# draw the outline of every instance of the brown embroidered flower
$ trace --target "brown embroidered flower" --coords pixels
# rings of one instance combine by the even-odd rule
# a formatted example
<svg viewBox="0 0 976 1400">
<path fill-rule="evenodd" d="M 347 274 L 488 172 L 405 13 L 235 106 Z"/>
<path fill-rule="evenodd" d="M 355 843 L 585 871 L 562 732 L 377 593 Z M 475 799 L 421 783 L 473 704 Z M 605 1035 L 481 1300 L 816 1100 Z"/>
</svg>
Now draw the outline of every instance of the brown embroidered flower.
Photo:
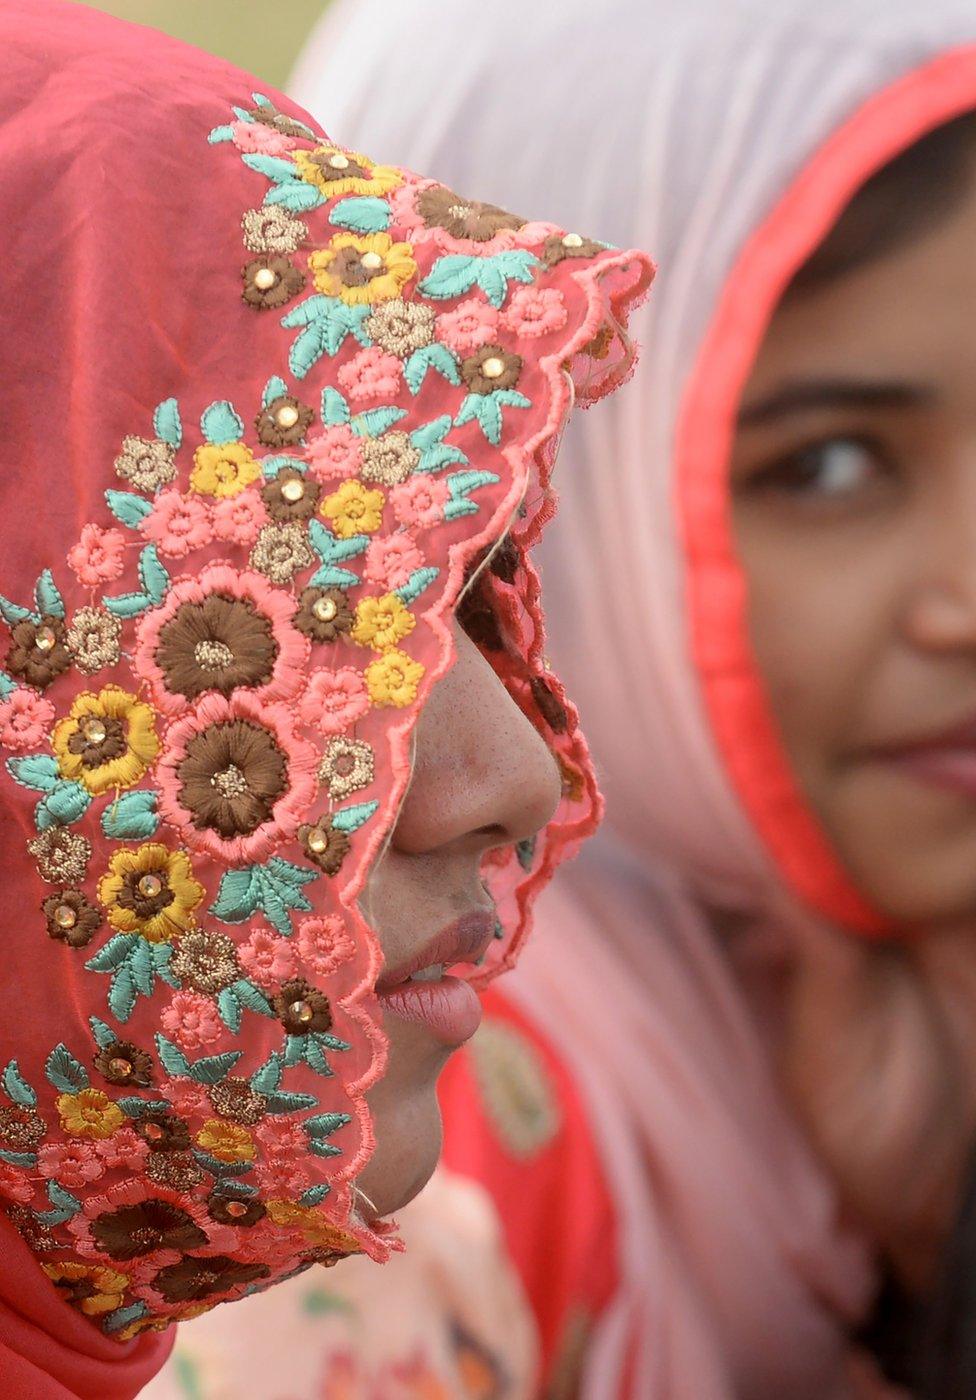
<svg viewBox="0 0 976 1400">
<path fill-rule="evenodd" d="M 428 306 L 406 301 L 398 297 L 377 306 L 365 320 L 364 327 L 374 343 L 384 350 L 405 359 L 414 352 L 432 343 L 435 330 L 435 319 L 433 309 Z"/>
<path fill-rule="evenodd" d="M 498 345 L 491 344 L 483 346 L 461 362 L 461 376 L 472 393 L 484 395 L 500 390 L 512 389 L 518 382 L 523 362 L 521 357 L 506 351 Z"/>
<path fill-rule="evenodd" d="M 443 185 L 423 190 L 417 201 L 417 210 L 428 228 L 439 227 L 453 237 L 487 242 L 502 230 L 516 230 L 522 227 L 525 220 L 491 204 L 465 199 Z"/>
<path fill-rule="evenodd" d="M 604 325 L 590 341 L 583 347 L 582 352 L 597 360 L 602 360 L 606 358 L 615 339 L 615 334 L 610 325 Z"/>
<path fill-rule="evenodd" d="M 304 1035 L 314 1032 L 327 1032 L 331 1029 L 333 1022 L 329 1000 L 325 995 L 313 988 L 303 979 L 294 979 L 284 984 L 273 1000 L 274 1009 L 289 1035 Z"/>
<path fill-rule="evenodd" d="M 322 188 L 331 184 L 357 180 L 370 181 L 372 173 L 371 168 L 358 160 L 354 155 L 329 146 L 301 152 L 301 166 L 305 167 L 302 178 L 307 178 L 314 173 L 314 183 Z"/>
<path fill-rule="evenodd" d="M 128 436 L 123 439 L 122 450 L 114 464 L 116 473 L 123 479 L 128 481 L 140 491 L 154 492 L 176 478 L 175 451 L 168 443 L 155 439 L 151 440 L 136 436 Z"/>
<path fill-rule="evenodd" d="M 583 775 L 580 770 L 567 762 L 561 754 L 556 756 L 561 781 L 561 788 L 563 795 L 571 801 L 580 801 L 585 791 L 585 785 Z"/>
<path fill-rule="evenodd" d="M 505 535 L 491 556 L 489 562 L 489 568 L 494 575 L 507 584 L 513 584 L 521 561 L 520 551 L 510 535 Z"/>
<path fill-rule="evenodd" d="M 163 1111 L 142 1114 L 132 1122 L 133 1129 L 149 1146 L 153 1152 L 160 1153 L 180 1152 L 190 1150 L 191 1140 L 187 1124 L 174 1114 Z"/>
<path fill-rule="evenodd" d="M 500 652 L 505 650 L 505 643 L 491 597 L 482 577 L 478 576 L 469 586 L 463 594 L 457 606 L 455 615 L 459 624 L 470 639 L 488 651 Z"/>
<path fill-rule="evenodd" d="M 95 606 L 84 606 L 75 613 L 65 637 L 67 647 L 79 669 L 89 675 L 117 663 L 120 655 L 121 621 L 103 608 Z"/>
<path fill-rule="evenodd" d="M 362 464 L 360 475 L 362 480 L 391 486 L 404 482 L 421 460 L 421 452 L 411 444 L 409 436 L 401 431 L 391 431 L 376 439 L 367 439 L 362 446 Z"/>
<path fill-rule="evenodd" d="M 306 275 L 285 255 L 266 253 L 257 255 L 242 268 L 243 296 L 245 303 L 259 310 L 278 308 L 285 305 L 301 292 L 306 282 Z"/>
<path fill-rule="evenodd" d="M 337 874 L 350 848 L 350 839 L 348 833 L 334 827 L 329 817 L 323 817 L 314 824 L 304 824 L 298 828 L 298 837 L 306 857 L 328 875 Z"/>
<path fill-rule="evenodd" d="M 251 1227 L 265 1217 L 266 1209 L 260 1200 L 254 1197 L 243 1199 L 214 1194 L 209 1197 L 207 1204 L 209 1213 L 212 1219 L 219 1223 L 234 1226 Z"/>
<path fill-rule="evenodd" d="M 241 220 L 245 246 L 253 253 L 294 253 L 308 236 L 308 228 L 304 221 L 295 217 L 279 206 L 268 206 L 247 210 Z"/>
<path fill-rule="evenodd" d="M 534 700 L 544 720 L 555 733 L 565 733 L 568 723 L 567 712 L 552 690 L 548 682 L 542 677 L 537 676 L 532 678 L 530 685 Z"/>
<path fill-rule="evenodd" d="M 153 1059 L 148 1053 L 130 1042 L 114 1041 L 98 1050 L 92 1061 L 97 1071 L 112 1083 L 137 1087 L 146 1087 L 151 1084 L 153 1076 Z"/>
<path fill-rule="evenodd" d="M 210 1101 L 215 1111 L 231 1121 L 246 1126 L 251 1126 L 261 1120 L 265 1114 L 267 1103 L 266 1099 L 254 1090 L 247 1079 L 235 1076 L 227 1076 L 223 1081 L 211 1087 L 209 1094 Z"/>
<path fill-rule="evenodd" d="M 150 1198 L 137 1204 L 125 1206 L 97 1217 L 91 1224 L 91 1234 L 99 1248 L 111 1258 L 127 1260 L 162 1249 L 188 1250 L 205 1246 L 208 1237 L 185 1210 L 161 1199 Z"/>
<path fill-rule="evenodd" d="M 268 729 L 242 718 L 213 724 L 194 735 L 187 743 L 185 754 L 177 769 L 181 785 L 179 801 L 191 814 L 197 827 L 214 829 L 225 839 L 250 834 L 271 817 L 273 805 L 286 789 L 288 781 L 287 758 Z"/>
<path fill-rule="evenodd" d="M 23 1206 L 8 1207 L 7 1213 L 11 1222 L 35 1253 L 46 1252 L 58 1248 L 58 1243 L 48 1227 L 44 1225 L 33 1211 Z"/>
<path fill-rule="evenodd" d="M 38 862 L 39 873 L 47 883 L 73 885 L 84 880 L 92 853 L 92 848 L 87 838 L 64 827 L 55 826 L 48 829 L 28 842 L 28 850 Z"/>
<path fill-rule="evenodd" d="M 32 1152 L 45 1138 L 45 1126 L 43 1121 L 34 1109 L 15 1106 L 0 1107 L 0 1141 L 7 1149 L 17 1152 Z"/>
<path fill-rule="evenodd" d="M 205 1175 L 190 1151 L 151 1151 L 147 1160 L 146 1173 L 153 1180 L 174 1190 L 182 1192 L 192 1190 L 203 1180 Z"/>
<path fill-rule="evenodd" d="M 283 467 L 262 489 L 261 494 L 272 519 L 278 522 L 307 520 L 316 512 L 321 492 L 321 486 L 295 469 L 290 467 Z"/>
<path fill-rule="evenodd" d="M 299 605 L 294 618 L 294 624 L 303 634 L 318 642 L 333 642 L 350 631 L 354 622 L 354 614 L 344 590 L 332 588 L 325 589 L 311 586 L 304 589 L 299 596 Z"/>
<path fill-rule="evenodd" d="M 59 675 L 70 669 L 72 658 L 65 641 L 65 628 L 63 620 L 50 615 L 43 615 L 39 622 L 28 619 L 15 623 L 11 629 L 11 644 L 7 655 L 6 668 L 12 675 L 22 678 L 33 687 L 44 689 Z"/>
<path fill-rule="evenodd" d="M 275 130 L 288 137 L 300 139 L 311 139 L 313 134 L 310 128 L 304 124 L 283 114 L 271 103 L 261 103 L 247 109 L 249 114 L 254 120 Z"/>
<path fill-rule="evenodd" d="M 216 1255 L 203 1258 L 187 1256 L 178 1262 L 164 1267 L 153 1278 L 153 1287 L 170 1303 L 200 1301 L 267 1277 L 271 1272 L 269 1266 L 262 1264 L 244 1264 L 223 1255 Z"/>
<path fill-rule="evenodd" d="M 64 942 L 72 947 L 79 948 L 88 944 L 103 921 L 100 909 L 90 903 L 83 893 L 73 888 L 48 896 L 41 904 L 50 937 Z"/>
<path fill-rule="evenodd" d="M 314 419 L 314 410 L 291 395 L 281 395 L 270 401 L 257 416 L 255 424 L 259 440 L 264 445 L 277 448 L 293 445 L 302 441 Z"/>
<path fill-rule="evenodd" d="M 160 629 L 153 659 L 165 676 L 167 688 L 191 700 L 208 691 L 216 690 L 227 697 L 235 688 L 261 686 L 270 680 L 279 652 L 272 623 L 250 600 L 211 593 L 201 602 L 184 602 Z"/>
<path fill-rule="evenodd" d="M 207 995 L 215 995 L 241 977 L 234 940 L 224 933 L 195 930 L 182 936 L 171 959 L 170 968 L 184 985 Z"/>
<path fill-rule="evenodd" d="M 329 739 L 325 748 L 319 770 L 319 778 L 333 799 L 339 801 L 369 785 L 374 779 L 374 756 L 370 745 L 363 741 L 340 738 Z"/>
<path fill-rule="evenodd" d="M 552 235 L 545 241 L 542 257 L 548 267 L 553 267 L 567 258 L 591 258 L 606 250 L 604 245 L 574 233 L 568 233 L 564 235 Z"/>
<path fill-rule="evenodd" d="M 312 566 L 316 561 L 301 523 L 294 520 L 283 523 L 276 522 L 263 526 L 250 556 L 251 565 L 275 583 L 288 583 L 298 571 Z"/>
</svg>

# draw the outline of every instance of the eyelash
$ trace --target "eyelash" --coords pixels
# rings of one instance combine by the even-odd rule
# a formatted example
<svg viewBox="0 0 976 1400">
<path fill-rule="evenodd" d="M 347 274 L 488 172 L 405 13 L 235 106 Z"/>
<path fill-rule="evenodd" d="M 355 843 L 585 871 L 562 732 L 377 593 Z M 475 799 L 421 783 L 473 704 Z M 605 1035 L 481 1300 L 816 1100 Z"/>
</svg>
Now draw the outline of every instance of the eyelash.
<svg viewBox="0 0 976 1400">
<path fill-rule="evenodd" d="M 790 470 L 802 467 L 803 460 L 836 447 L 855 447 L 869 458 L 873 476 L 892 478 L 896 473 L 896 467 L 888 451 L 879 439 L 869 434 L 836 433 L 831 435 L 814 438 L 752 471 L 749 475 L 739 482 L 737 488 L 739 492 L 754 495 L 773 493 L 796 501 L 805 499 L 822 503 L 834 503 L 842 497 L 847 499 L 865 489 L 864 483 L 859 483 L 852 490 L 833 493 L 821 489 L 816 481 L 788 481 Z M 824 465 L 814 463 L 814 471 Z"/>
</svg>

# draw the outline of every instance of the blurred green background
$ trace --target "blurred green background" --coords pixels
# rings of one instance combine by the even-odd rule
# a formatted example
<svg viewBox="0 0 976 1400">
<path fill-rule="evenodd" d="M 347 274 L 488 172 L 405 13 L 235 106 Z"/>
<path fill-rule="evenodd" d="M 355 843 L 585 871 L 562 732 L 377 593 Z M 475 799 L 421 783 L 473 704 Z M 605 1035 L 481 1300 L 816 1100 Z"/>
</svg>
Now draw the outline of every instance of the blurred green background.
<svg viewBox="0 0 976 1400">
<path fill-rule="evenodd" d="M 152 26 L 223 57 L 254 73 L 271 85 L 282 86 L 299 51 L 314 22 L 326 7 L 327 0 L 94 0 L 92 7 L 116 16 Z"/>
</svg>

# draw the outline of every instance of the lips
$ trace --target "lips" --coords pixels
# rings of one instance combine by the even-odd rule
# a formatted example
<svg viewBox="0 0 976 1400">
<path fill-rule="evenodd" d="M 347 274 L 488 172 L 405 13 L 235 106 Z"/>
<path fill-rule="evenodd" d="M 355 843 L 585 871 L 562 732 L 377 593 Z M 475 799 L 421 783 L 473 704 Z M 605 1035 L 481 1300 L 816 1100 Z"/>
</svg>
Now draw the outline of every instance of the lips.
<svg viewBox="0 0 976 1400">
<path fill-rule="evenodd" d="M 976 797 L 976 720 L 971 718 L 962 723 L 928 736 L 889 746 L 878 751 L 876 756 L 923 783 L 971 797 Z"/>
<path fill-rule="evenodd" d="M 445 974 L 445 968 L 461 963 L 474 964 L 480 960 L 494 937 L 497 917 L 492 909 L 472 910 L 448 926 L 408 958 L 386 971 L 375 988 L 385 1011 L 401 1020 L 422 1025 L 437 1040 L 447 1047 L 457 1048 L 474 1034 L 481 1021 L 482 1008 L 477 993 L 466 981 Z"/>
<path fill-rule="evenodd" d="M 463 915 L 399 963 L 385 970 L 376 985 L 377 994 L 383 996 L 426 969 L 452 966 L 456 964 L 477 964 L 493 940 L 496 924 L 495 909 L 476 909 Z"/>
</svg>

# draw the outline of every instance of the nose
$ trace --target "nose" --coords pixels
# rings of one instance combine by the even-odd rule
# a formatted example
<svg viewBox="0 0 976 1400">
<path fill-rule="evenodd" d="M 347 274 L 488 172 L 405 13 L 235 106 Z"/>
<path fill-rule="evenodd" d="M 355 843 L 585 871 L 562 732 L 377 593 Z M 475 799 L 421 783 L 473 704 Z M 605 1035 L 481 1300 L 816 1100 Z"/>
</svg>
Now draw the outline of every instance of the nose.
<svg viewBox="0 0 976 1400">
<path fill-rule="evenodd" d="M 549 748 L 506 691 L 499 678 L 471 640 L 455 624 L 456 664 L 434 689 L 418 724 L 412 778 L 393 836 L 393 847 L 406 854 L 421 854 L 448 847 L 477 854 L 491 848 L 528 839 L 552 819 L 560 799 L 561 785 L 557 766 Z"/>
<path fill-rule="evenodd" d="M 976 502 L 971 491 L 965 503 L 958 502 L 955 509 L 941 512 L 938 520 L 933 523 L 933 537 L 917 541 L 918 557 L 928 565 L 913 588 L 904 617 L 905 634 L 916 647 L 934 653 L 970 652 L 976 649 Z"/>
</svg>

